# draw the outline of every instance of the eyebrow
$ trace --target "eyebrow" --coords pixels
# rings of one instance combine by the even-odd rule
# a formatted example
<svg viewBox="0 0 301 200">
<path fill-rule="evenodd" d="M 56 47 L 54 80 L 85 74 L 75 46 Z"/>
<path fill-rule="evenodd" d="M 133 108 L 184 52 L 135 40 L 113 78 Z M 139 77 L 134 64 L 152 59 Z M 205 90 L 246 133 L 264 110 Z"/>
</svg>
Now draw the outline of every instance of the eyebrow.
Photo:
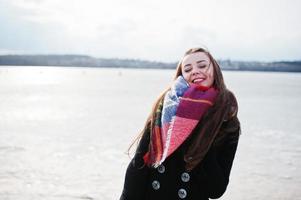
<svg viewBox="0 0 301 200">
<path fill-rule="evenodd" d="M 199 63 L 206 61 L 207 60 L 201 60 L 199 61 L 196 62 Z"/>
<path fill-rule="evenodd" d="M 200 60 L 196 62 L 198 64 L 207 60 Z M 190 65 L 192 64 L 188 64 L 184 65 L 184 67 L 192 66 Z"/>
</svg>

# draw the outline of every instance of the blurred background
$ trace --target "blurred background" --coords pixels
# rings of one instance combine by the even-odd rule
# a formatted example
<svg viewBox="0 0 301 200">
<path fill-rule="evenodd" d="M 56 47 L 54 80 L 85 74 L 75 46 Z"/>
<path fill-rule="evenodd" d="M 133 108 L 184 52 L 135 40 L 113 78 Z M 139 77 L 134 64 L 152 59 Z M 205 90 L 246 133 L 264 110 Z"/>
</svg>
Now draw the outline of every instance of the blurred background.
<svg viewBox="0 0 301 200">
<path fill-rule="evenodd" d="M 119 198 L 123 185 L 125 171 L 130 159 L 125 153 L 130 144 L 142 128 L 156 98 L 172 81 L 177 63 L 189 47 L 206 47 L 219 62 L 223 71 L 226 84 L 236 95 L 239 105 L 239 118 L 241 122 L 242 132 L 231 174 L 228 189 L 221 199 L 225 200 L 252 199 L 301 199 L 301 193 L 299 189 L 301 185 L 301 136 L 299 127 L 301 116 L 301 55 L 301 37 L 300 12 L 301 2 L 296 0 L 262 0 L 186 1 L 168 0 L 164 1 L 78 0 L 0 0 L 0 186 L 0 200 L 20 200 L 45 199 L 49 200 L 98 199 L 114 200 Z"/>
<path fill-rule="evenodd" d="M 189 0 L 184 2 L 179 0 L 154 1 L 136 0 L 127 1 L 119 0 L 106 1 L 98 0 L 66 0 L 62 1 L 56 0 L 1 0 L 0 15 L 1 30 L 0 35 L 0 53 L 19 54 L 84 54 L 92 56 L 108 58 L 114 57 L 121 58 L 134 58 L 170 62 L 177 61 L 186 49 L 196 46 L 206 45 L 217 58 L 239 60 L 273 61 L 278 60 L 293 60 L 300 59 L 300 40 L 301 30 L 299 9 L 301 3 L 297 0 L 253 0 L 241 1 L 237 0 L 211 1 Z"/>
</svg>

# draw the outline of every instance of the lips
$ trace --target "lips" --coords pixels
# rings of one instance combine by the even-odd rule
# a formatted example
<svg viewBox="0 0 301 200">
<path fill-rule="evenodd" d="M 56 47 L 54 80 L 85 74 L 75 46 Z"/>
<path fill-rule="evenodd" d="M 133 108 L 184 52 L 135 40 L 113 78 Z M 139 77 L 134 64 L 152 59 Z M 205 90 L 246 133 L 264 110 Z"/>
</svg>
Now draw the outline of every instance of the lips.
<svg viewBox="0 0 301 200">
<path fill-rule="evenodd" d="M 195 78 L 197 79 L 193 79 L 192 82 L 195 83 L 200 83 L 206 79 L 204 78 Z"/>
</svg>

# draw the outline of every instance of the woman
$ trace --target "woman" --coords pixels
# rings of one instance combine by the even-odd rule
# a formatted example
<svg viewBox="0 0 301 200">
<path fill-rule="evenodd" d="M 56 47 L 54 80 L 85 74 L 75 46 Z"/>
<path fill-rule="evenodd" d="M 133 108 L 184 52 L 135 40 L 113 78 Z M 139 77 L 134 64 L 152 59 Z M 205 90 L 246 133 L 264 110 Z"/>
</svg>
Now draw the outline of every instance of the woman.
<svg viewBox="0 0 301 200">
<path fill-rule="evenodd" d="M 146 122 L 145 126 L 139 137 L 140 141 L 135 154 L 126 171 L 124 187 L 120 200 L 173 200 L 178 199 L 201 200 L 221 197 L 225 191 L 229 181 L 229 177 L 238 143 L 240 132 L 240 125 L 237 115 L 238 106 L 235 96 L 225 86 L 221 70 L 217 62 L 208 51 L 202 48 L 194 48 L 187 51 L 178 65 L 174 82 L 167 90 L 163 92 L 155 103 L 152 111 Z"/>
</svg>

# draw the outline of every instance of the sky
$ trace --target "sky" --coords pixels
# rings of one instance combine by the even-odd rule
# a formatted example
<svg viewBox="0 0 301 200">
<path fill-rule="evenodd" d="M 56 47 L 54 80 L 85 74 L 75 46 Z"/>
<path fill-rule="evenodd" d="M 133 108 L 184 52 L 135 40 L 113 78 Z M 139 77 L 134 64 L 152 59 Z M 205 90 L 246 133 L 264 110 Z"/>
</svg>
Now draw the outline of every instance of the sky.
<svg viewBox="0 0 301 200">
<path fill-rule="evenodd" d="M 301 0 L 295 0 L 202 0 L 81 0 L 0 0 L 0 54 L 81 54 L 104 58 L 123 58 L 144 59 L 153 61 L 176 62 L 181 59 L 186 50 L 193 47 L 206 47 L 215 58 L 248 61 L 262 61 L 301 60 Z"/>
</svg>

